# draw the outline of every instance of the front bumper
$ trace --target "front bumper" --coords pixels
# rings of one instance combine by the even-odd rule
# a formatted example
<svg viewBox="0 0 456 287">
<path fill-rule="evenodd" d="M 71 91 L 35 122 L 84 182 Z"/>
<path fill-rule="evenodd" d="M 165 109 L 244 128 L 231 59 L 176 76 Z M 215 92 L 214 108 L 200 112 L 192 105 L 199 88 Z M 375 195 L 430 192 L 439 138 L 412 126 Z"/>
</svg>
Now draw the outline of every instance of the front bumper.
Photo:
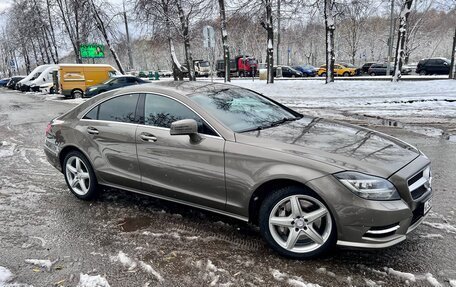
<svg viewBox="0 0 456 287">
<path fill-rule="evenodd" d="M 418 197 L 413 199 L 408 189 L 407 181 L 419 171 L 429 165 L 429 160 L 423 157 L 419 157 L 388 179 L 394 184 L 401 195 L 402 200 L 386 201 L 378 201 L 368 200 L 358 197 L 341 184 L 337 179 L 332 176 L 326 176 L 311 181 L 306 184 L 320 195 L 327 204 L 334 218 L 337 228 L 338 240 L 337 245 L 357 248 L 383 248 L 395 245 L 406 239 L 406 235 L 417 227 L 429 213 L 424 214 L 424 203 L 432 197 L 432 191 L 430 188 Z"/>
</svg>

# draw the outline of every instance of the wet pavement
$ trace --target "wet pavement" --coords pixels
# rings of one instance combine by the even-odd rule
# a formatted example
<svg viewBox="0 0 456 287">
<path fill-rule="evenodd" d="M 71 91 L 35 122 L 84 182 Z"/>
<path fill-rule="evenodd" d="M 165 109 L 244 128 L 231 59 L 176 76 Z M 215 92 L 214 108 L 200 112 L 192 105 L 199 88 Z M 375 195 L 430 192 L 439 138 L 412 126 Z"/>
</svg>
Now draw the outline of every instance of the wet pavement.
<svg viewBox="0 0 456 287">
<path fill-rule="evenodd" d="M 432 214 L 403 243 L 388 249 L 374 251 L 337 249 L 324 258 L 305 261 L 296 261 L 283 258 L 271 251 L 262 240 L 256 227 L 233 219 L 197 209 L 119 190 L 103 189 L 99 198 L 90 202 L 77 200 L 68 190 L 62 174 L 48 164 L 42 149 L 46 124 L 48 120 L 75 106 L 63 100 L 48 100 L 43 96 L 13 92 L 0 89 L 0 265 L 15 275 L 7 281 L 15 286 L 77 286 L 83 274 L 104 277 L 111 286 L 309 286 L 401 286 L 408 284 L 416 286 L 450 286 L 456 278 L 456 194 L 454 184 L 456 180 L 456 143 L 438 138 L 427 137 L 398 128 L 377 126 L 370 127 L 398 137 L 418 147 L 432 160 L 434 196 Z M 358 119 L 353 119 L 358 123 L 364 123 Z"/>
</svg>

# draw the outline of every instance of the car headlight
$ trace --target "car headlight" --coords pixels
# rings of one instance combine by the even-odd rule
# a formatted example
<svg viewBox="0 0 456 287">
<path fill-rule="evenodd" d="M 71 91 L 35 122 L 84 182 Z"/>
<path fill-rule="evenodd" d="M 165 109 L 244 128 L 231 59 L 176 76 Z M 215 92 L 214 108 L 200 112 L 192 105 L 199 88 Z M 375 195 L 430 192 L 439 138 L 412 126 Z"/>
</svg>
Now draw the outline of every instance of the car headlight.
<svg viewBox="0 0 456 287">
<path fill-rule="evenodd" d="M 93 91 L 97 89 L 97 87 L 90 87 L 88 90 L 88 92 Z"/>
<path fill-rule="evenodd" d="M 347 171 L 335 174 L 334 176 L 351 191 L 355 194 L 365 199 L 374 200 L 396 200 L 400 199 L 399 194 L 393 184 L 389 181 L 383 178 L 377 177 L 356 172 Z"/>
</svg>

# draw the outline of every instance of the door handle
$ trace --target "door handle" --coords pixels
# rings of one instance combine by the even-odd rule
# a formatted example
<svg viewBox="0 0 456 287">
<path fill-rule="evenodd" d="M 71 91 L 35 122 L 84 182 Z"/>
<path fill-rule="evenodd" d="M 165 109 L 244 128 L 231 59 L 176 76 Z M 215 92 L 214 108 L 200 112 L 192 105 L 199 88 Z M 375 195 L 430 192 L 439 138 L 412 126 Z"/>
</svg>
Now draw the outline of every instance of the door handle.
<svg viewBox="0 0 456 287">
<path fill-rule="evenodd" d="M 150 142 L 154 142 L 158 140 L 157 139 L 154 135 L 145 133 L 141 133 L 143 134 L 140 134 L 140 138 L 144 141 Z"/>
<path fill-rule="evenodd" d="M 99 132 L 96 128 L 90 127 L 88 127 L 87 130 L 88 133 L 91 134 L 99 134 Z"/>
</svg>

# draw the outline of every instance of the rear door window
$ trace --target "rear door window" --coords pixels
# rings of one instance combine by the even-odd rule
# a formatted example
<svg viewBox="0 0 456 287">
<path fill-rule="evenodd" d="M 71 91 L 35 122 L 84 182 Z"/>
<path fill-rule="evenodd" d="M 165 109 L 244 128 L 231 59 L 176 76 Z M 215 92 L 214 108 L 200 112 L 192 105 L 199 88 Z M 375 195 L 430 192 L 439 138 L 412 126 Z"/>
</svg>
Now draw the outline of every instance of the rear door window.
<svg viewBox="0 0 456 287">
<path fill-rule="evenodd" d="M 135 115 L 139 94 L 134 94 L 130 95 L 125 95 L 113 98 L 104 102 L 99 105 L 98 117 L 96 118 L 99 120 L 120 122 L 129 123 L 133 123 L 137 122 Z M 86 116 L 92 113 L 91 110 Z"/>
</svg>

